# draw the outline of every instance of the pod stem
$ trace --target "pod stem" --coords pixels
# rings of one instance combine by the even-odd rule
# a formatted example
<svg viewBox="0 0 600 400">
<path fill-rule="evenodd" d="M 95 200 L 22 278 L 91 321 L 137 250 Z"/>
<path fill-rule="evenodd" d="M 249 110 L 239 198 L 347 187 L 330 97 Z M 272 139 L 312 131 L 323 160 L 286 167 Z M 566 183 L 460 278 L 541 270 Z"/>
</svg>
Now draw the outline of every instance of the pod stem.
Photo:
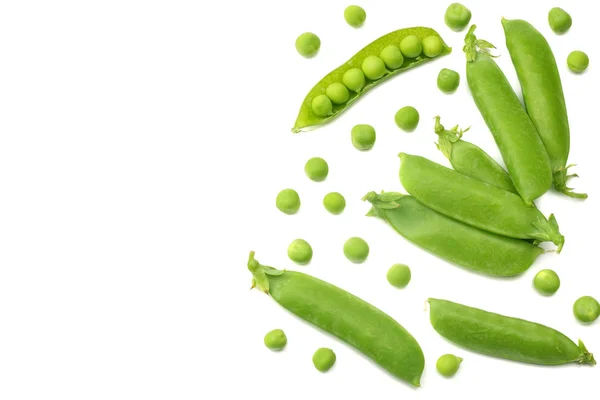
<svg viewBox="0 0 600 400">
<path fill-rule="evenodd" d="M 252 288 L 257 288 L 266 294 L 269 294 L 269 281 L 268 276 L 276 276 L 280 275 L 284 273 L 284 271 L 275 269 L 275 268 L 263 265 L 260 264 L 255 258 L 255 252 L 251 250 L 249 257 L 247 265 L 249 269 L 253 276 L 252 283 Z"/>
<path fill-rule="evenodd" d="M 375 216 L 383 218 L 381 210 L 385 210 L 394 209 L 401 206 L 396 202 L 406 195 L 396 192 L 385 192 L 383 191 L 379 194 L 373 191 L 372 191 L 363 196 L 362 200 L 370 202 L 373 206 L 366 215 L 369 216 Z"/>
<path fill-rule="evenodd" d="M 577 174 L 573 174 L 567 175 L 568 169 L 575 166 L 575 164 L 571 164 L 560 168 L 553 172 L 553 185 L 557 191 L 566 195 L 573 198 L 585 199 L 589 196 L 584 193 L 579 193 L 573 192 L 573 189 L 567 186 L 567 181 L 571 178 L 576 178 L 579 176 Z"/>
<path fill-rule="evenodd" d="M 534 227 L 540 231 L 536 236 L 531 238 L 540 242 L 547 241 L 551 241 L 557 246 L 556 253 L 560 254 L 565 242 L 565 238 L 560 232 L 558 223 L 554 215 L 552 213 L 548 220 L 544 220 L 538 221 L 533 223 Z"/>
<path fill-rule="evenodd" d="M 475 24 L 470 27 L 468 32 L 465 37 L 465 44 L 463 50 L 466 54 L 467 62 L 472 62 L 476 60 L 477 54 L 478 51 L 483 53 L 490 57 L 498 57 L 491 54 L 490 49 L 497 49 L 494 45 L 485 40 L 479 39 L 478 40 L 474 33 L 476 26 Z"/>
<path fill-rule="evenodd" d="M 470 127 L 464 130 L 458 128 L 458 124 L 449 130 L 445 129 L 445 127 L 441 124 L 441 120 L 440 116 L 435 116 L 435 122 L 434 131 L 439 137 L 438 143 L 436 143 L 437 148 L 443 153 L 446 158 L 451 159 L 452 145 L 462 138 L 462 135 L 470 129 Z"/>
<path fill-rule="evenodd" d="M 578 340 L 578 345 L 581 351 L 581 353 L 577 360 L 578 364 L 587 364 L 592 365 L 592 366 L 596 364 L 593 354 L 589 352 L 584 344 L 581 340 Z"/>
</svg>

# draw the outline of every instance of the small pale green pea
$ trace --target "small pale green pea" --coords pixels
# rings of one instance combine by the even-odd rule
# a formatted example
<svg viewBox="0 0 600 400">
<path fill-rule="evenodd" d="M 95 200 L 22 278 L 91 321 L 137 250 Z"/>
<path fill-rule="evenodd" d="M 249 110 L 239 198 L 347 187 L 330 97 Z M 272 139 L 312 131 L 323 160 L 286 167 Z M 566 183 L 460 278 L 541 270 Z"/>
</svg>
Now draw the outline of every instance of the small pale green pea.
<svg viewBox="0 0 600 400">
<path fill-rule="evenodd" d="M 555 33 L 560 34 L 565 33 L 572 25 L 572 17 L 563 9 L 559 7 L 554 7 L 549 11 L 548 18 L 548 22 L 551 28 Z"/>
<path fill-rule="evenodd" d="M 280 191 L 276 198 L 276 207 L 282 212 L 286 214 L 293 214 L 297 212 L 301 204 L 299 196 L 297 192 L 293 189 L 285 189 Z"/>
<path fill-rule="evenodd" d="M 573 311 L 575 316 L 580 322 L 585 323 L 590 323 L 595 321 L 600 315 L 600 303 L 594 298 L 590 296 L 584 296 L 576 300 L 573 307 Z"/>
<path fill-rule="evenodd" d="M 582 51 L 577 50 L 570 53 L 567 59 L 567 63 L 570 70 L 574 72 L 579 73 L 584 72 L 587 68 L 589 64 L 589 58 L 586 53 Z"/>
<path fill-rule="evenodd" d="M 419 122 L 420 117 L 418 111 L 414 107 L 410 106 L 406 106 L 398 110 L 398 111 L 395 115 L 395 122 L 398 127 L 405 131 L 409 132 L 415 130 Z"/>
<path fill-rule="evenodd" d="M 428 57 L 432 58 L 438 56 L 442 52 L 443 48 L 442 40 L 437 36 L 433 35 L 425 38 L 422 42 L 422 49 L 424 54 Z"/>
<path fill-rule="evenodd" d="M 289 258 L 293 261 L 299 264 L 303 265 L 308 263 L 311 261 L 313 254 L 312 248 L 308 242 L 302 239 L 296 239 L 292 241 L 288 247 L 287 253 Z"/>
<path fill-rule="evenodd" d="M 305 173 L 309 179 L 318 182 L 323 181 L 327 177 L 328 173 L 328 164 L 323 158 L 319 157 L 313 157 L 306 162 L 304 169 Z"/>
<path fill-rule="evenodd" d="M 364 74 L 361 69 L 357 68 L 351 68 L 344 73 L 342 80 L 345 86 L 349 89 L 357 93 L 361 91 L 365 85 L 365 78 Z"/>
<path fill-rule="evenodd" d="M 332 112 L 332 103 L 328 96 L 324 94 L 322 94 L 314 97 L 311 104 L 312 110 L 314 114 L 320 117 L 324 117 L 330 115 Z"/>
<path fill-rule="evenodd" d="M 463 359 L 452 354 L 445 354 L 438 359 L 436 364 L 436 368 L 441 375 L 445 377 L 451 377 L 456 374 L 458 370 Z"/>
<path fill-rule="evenodd" d="M 347 23 L 351 26 L 357 28 L 361 26 L 366 19 L 366 14 L 365 10 L 361 7 L 356 5 L 349 5 L 344 11 L 344 17 Z"/>
<path fill-rule="evenodd" d="M 533 282 L 534 286 L 538 292 L 544 295 L 552 295 L 559 289 L 560 285 L 560 280 L 558 276 L 555 271 L 549 269 L 545 269 L 538 272 L 534 278 Z"/>
<path fill-rule="evenodd" d="M 280 351 L 286 346 L 287 342 L 287 338 L 283 330 L 279 329 L 274 329 L 266 334 L 264 338 L 264 343 L 266 347 L 274 351 Z"/>
<path fill-rule="evenodd" d="M 353 146 L 357 149 L 363 151 L 370 150 L 374 145 L 376 138 L 376 132 L 374 128 L 370 125 L 366 124 L 358 124 L 352 128 L 351 133 L 351 138 Z"/>
<path fill-rule="evenodd" d="M 404 61 L 404 57 L 403 57 L 402 53 L 398 47 L 394 45 L 388 45 L 382 50 L 380 54 L 380 58 L 384 61 L 386 67 L 393 70 L 401 67 Z"/>
<path fill-rule="evenodd" d="M 323 204 L 326 210 L 332 214 L 336 215 L 342 213 L 345 208 L 346 204 L 345 198 L 341 194 L 337 192 L 332 192 L 327 194 L 326 194 L 323 200 Z"/>
<path fill-rule="evenodd" d="M 451 93 L 455 92 L 458 87 L 460 83 L 460 75 L 455 71 L 448 69 L 444 68 L 438 73 L 437 84 L 438 88 L 444 93 Z"/>
<path fill-rule="evenodd" d="M 316 369 L 321 372 L 325 372 L 329 370 L 334 365 L 336 361 L 336 356 L 332 349 L 326 348 L 320 348 L 313 354 L 312 361 Z"/>
<path fill-rule="evenodd" d="M 352 237 L 346 241 L 343 248 L 344 253 L 347 259 L 354 263 L 361 263 L 365 261 L 368 256 L 370 250 L 368 245 L 366 241 L 359 237 Z"/>
<path fill-rule="evenodd" d="M 320 48 L 321 42 L 318 36 L 311 32 L 304 32 L 297 37 L 295 44 L 296 49 L 298 53 L 304 57 L 308 58 L 312 57 L 317 53 Z"/>
<path fill-rule="evenodd" d="M 367 78 L 371 80 L 375 80 L 379 79 L 385 75 L 386 71 L 385 64 L 382 59 L 374 55 L 370 55 L 365 58 L 361 64 L 361 68 L 364 74 Z"/>
<path fill-rule="evenodd" d="M 342 83 L 334 82 L 329 85 L 326 89 L 326 94 L 333 103 L 338 104 L 343 104 L 347 102 L 349 98 L 349 93 L 347 88 Z"/>
<path fill-rule="evenodd" d="M 472 15 L 470 10 L 462 4 L 458 3 L 452 3 L 447 9 L 444 17 L 446 25 L 451 29 L 455 31 L 461 31 L 469 24 Z"/>
<path fill-rule="evenodd" d="M 411 58 L 415 58 L 421 54 L 423 49 L 422 44 L 420 40 L 417 36 L 413 35 L 409 35 L 402 40 L 400 44 L 400 50 L 406 57 Z"/>
<path fill-rule="evenodd" d="M 411 279 L 411 272 L 410 268 L 406 265 L 402 264 L 395 264 L 387 271 L 387 279 L 389 283 L 393 286 L 397 288 L 403 288 L 407 286 Z"/>
</svg>

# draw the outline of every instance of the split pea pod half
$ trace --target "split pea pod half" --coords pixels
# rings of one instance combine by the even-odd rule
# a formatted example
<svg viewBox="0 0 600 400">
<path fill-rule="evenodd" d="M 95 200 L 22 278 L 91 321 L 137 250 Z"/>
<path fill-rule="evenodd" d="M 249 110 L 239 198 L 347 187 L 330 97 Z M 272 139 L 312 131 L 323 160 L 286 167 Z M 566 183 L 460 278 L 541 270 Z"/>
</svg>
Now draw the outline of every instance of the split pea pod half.
<svg viewBox="0 0 600 400">
<path fill-rule="evenodd" d="M 481 229 L 501 235 L 519 239 L 532 239 L 539 242 L 550 241 L 557 245 L 557 252 L 561 252 L 565 239 L 560 232 L 557 221 L 552 214 L 548 220 L 535 206 L 528 206 L 518 195 L 465 175 L 420 156 L 400 153 L 401 164 L 399 176 L 405 190 L 426 206 L 447 216 Z"/>
<path fill-rule="evenodd" d="M 442 336 L 458 345 L 476 352 L 491 356 L 527 363 L 542 365 L 558 365 L 571 363 L 588 364 L 592 365 L 596 363 L 592 354 L 588 352 L 583 343 L 579 341 L 578 345 L 560 332 L 547 326 L 517 318 L 509 317 L 456 303 L 450 301 L 430 298 L 430 321 L 434 329 Z"/>
<path fill-rule="evenodd" d="M 572 165 L 567 165 L 570 148 L 570 131 L 566 105 L 561 80 L 555 58 L 549 44 L 541 33 L 525 20 L 508 20 L 503 18 L 502 22 L 506 39 L 506 43 L 522 89 L 525 106 L 531 120 L 536 128 L 549 156 L 553 174 L 553 184 L 556 190 L 573 198 L 587 198 L 586 194 L 575 193 L 567 185 L 568 179 L 577 175 L 567 175 L 567 170 Z"/>
<path fill-rule="evenodd" d="M 367 215 L 379 218 L 386 222 L 398 233 L 421 248 L 450 262 L 471 270 L 492 276 L 503 277 L 517 276 L 527 270 L 544 250 L 526 241 L 507 237 L 481 230 L 441 214 L 427 207 L 418 201 L 414 197 L 393 192 L 387 192 L 379 194 L 370 191 L 363 199 L 369 201 L 373 206 Z"/>
<path fill-rule="evenodd" d="M 297 316 L 333 335 L 360 351 L 390 373 L 416 387 L 420 387 L 420 380 L 424 367 L 424 355 L 418 343 L 408 331 L 392 318 L 372 305 L 340 288 L 311 276 L 302 273 L 277 269 L 259 264 L 251 251 L 247 267 L 253 274 L 253 285 L 270 296 L 283 307 Z"/>
<path fill-rule="evenodd" d="M 495 47 L 486 41 L 477 39 L 474 33 L 475 25 L 473 25 L 466 36 L 464 49 L 467 59 L 466 73 L 468 84 L 474 101 L 493 136 L 516 189 L 527 205 L 531 205 L 535 199 L 547 192 L 552 185 L 552 173 L 549 157 L 534 125 L 503 72 L 489 54 L 489 49 Z"/>
<path fill-rule="evenodd" d="M 303 101 L 292 131 L 295 133 L 322 125 L 334 119 L 347 109 L 363 95 L 371 89 L 396 75 L 437 58 L 449 54 L 451 50 L 436 31 L 427 27 L 413 27 L 393 31 L 373 41 L 355 54 L 343 64 L 325 76 L 312 88 Z M 331 85 L 341 85 L 345 86 L 349 95 L 340 99 L 331 99 L 331 109 L 319 110 L 313 110 L 313 100 L 322 95 L 327 96 L 327 88 Z M 402 41 L 407 37 L 421 49 L 423 40 L 428 38 L 427 43 L 435 42 L 437 48 L 442 50 L 437 54 L 431 54 L 427 55 L 420 50 L 418 55 L 414 53 L 404 54 L 400 48 Z"/>
<path fill-rule="evenodd" d="M 437 144 L 438 149 L 447 157 L 455 171 L 503 189 L 513 193 L 518 194 L 510 176 L 503 168 L 500 164 L 479 147 L 469 142 L 462 140 L 463 133 L 470 129 L 461 130 L 456 126 L 448 130 L 441 124 L 440 117 L 436 116 L 434 132 L 440 137 Z"/>
</svg>

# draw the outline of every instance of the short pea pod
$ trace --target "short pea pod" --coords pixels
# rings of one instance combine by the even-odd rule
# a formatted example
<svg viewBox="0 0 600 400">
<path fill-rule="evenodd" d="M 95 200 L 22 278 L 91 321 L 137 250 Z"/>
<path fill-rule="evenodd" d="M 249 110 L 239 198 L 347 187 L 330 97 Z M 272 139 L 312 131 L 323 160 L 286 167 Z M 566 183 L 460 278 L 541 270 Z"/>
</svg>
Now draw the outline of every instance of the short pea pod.
<svg viewBox="0 0 600 400">
<path fill-rule="evenodd" d="M 557 245 L 557 252 L 560 252 L 564 244 L 564 236 L 560 233 L 557 221 L 552 214 L 547 220 L 535 206 L 528 206 L 518 195 L 465 175 L 419 156 L 400 153 L 401 164 L 399 176 L 403 187 L 421 203 L 447 216 L 481 229 L 501 235 L 519 239 L 532 239 L 540 242 L 550 241 Z"/>
<path fill-rule="evenodd" d="M 566 185 L 569 178 L 577 175 L 567 175 L 567 170 L 571 166 L 567 164 L 570 148 L 570 131 L 566 105 L 561 80 L 555 58 L 549 44 L 541 33 L 525 20 L 508 20 L 503 18 L 502 22 L 506 39 L 506 43 L 522 89 L 525 106 L 532 122 L 535 126 L 549 156 L 553 174 L 553 184 L 556 190 L 571 197 L 580 198 L 587 198 L 586 194 L 576 193 Z"/>
<path fill-rule="evenodd" d="M 251 251 L 247 267 L 253 274 L 253 285 L 270 296 L 282 306 L 297 316 L 332 334 L 360 351 L 393 375 L 415 386 L 420 386 L 420 380 L 424 367 L 424 355 L 418 343 L 408 331 L 392 318 L 372 305 L 340 288 L 311 276 L 302 273 L 277 269 L 259 264 Z"/>
<path fill-rule="evenodd" d="M 475 228 L 439 213 L 427 207 L 418 201 L 414 197 L 393 192 L 387 192 L 379 194 L 370 191 L 363 199 L 369 201 L 373 206 L 367 215 L 376 217 L 386 222 L 398 233 L 421 248 L 450 262 L 477 272 L 489 275 L 501 277 L 517 276 L 527 270 L 544 251 L 539 247 L 525 241 L 502 236 Z"/>
<path fill-rule="evenodd" d="M 347 109 L 363 95 L 374 87 L 396 75 L 450 53 L 452 49 L 447 46 L 436 31 L 427 27 L 413 27 L 394 31 L 375 40 L 359 51 L 343 64 L 328 74 L 315 85 L 306 96 L 301 105 L 296 121 L 291 131 L 295 133 L 324 124 L 334 119 Z M 349 99 L 344 104 L 334 104 L 331 113 L 325 116 L 319 116 L 314 113 L 311 105 L 314 98 L 325 93 L 328 86 L 333 83 L 342 83 L 344 74 L 349 70 L 355 68 L 360 69 L 363 61 L 370 56 L 379 56 L 382 50 L 390 45 L 400 46 L 403 39 L 411 35 L 416 36 L 421 41 L 427 37 L 432 36 L 439 37 L 442 42 L 442 50 L 440 54 L 432 58 L 427 56 L 423 53 L 414 58 L 405 58 L 400 68 L 386 71 L 383 77 L 373 80 L 366 78 L 364 87 L 359 91 L 350 91 Z"/>
<path fill-rule="evenodd" d="M 440 117 L 437 115 L 434 131 L 439 137 L 437 145 L 438 149 L 447 157 L 455 171 L 487 183 L 496 186 L 513 193 L 518 194 L 508 173 L 495 160 L 479 147 L 469 142 L 462 140 L 462 134 L 470 129 L 461 130 L 456 126 L 449 130 L 445 129 L 440 121 Z"/>
<path fill-rule="evenodd" d="M 547 326 L 521 319 L 505 316 L 445 300 L 435 299 L 430 298 L 430 321 L 434 329 L 442 336 L 458 345 L 476 352 L 500 358 L 527 363 L 542 365 L 556 365 L 574 363 L 594 365 L 596 363 L 592 354 L 588 352 L 581 340 L 578 345 L 560 332 Z"/>
<path fill-rule="evenodd" d="M 495 47 L 484 40 L 477 40 L 474 34 L 475 25 L 473 25 L 466 36 L 464 50 L 467 57 L 466 75 L 469 87 L 474 101 L 493 136 L 516 189 L 525 202 L 530 206 L 536 198 L 544 194 L 552 185 L 552 172 L 548 155 L 535 127 L 503 72 L 489 54 L 489 49 Z"/>
</svg>

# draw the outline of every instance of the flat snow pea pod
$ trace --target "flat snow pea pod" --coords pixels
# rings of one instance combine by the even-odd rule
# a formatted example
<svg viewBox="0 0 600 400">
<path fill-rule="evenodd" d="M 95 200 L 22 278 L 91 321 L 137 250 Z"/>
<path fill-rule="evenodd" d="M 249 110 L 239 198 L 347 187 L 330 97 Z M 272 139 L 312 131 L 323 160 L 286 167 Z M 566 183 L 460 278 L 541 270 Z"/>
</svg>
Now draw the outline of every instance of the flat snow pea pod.
<svg viewBox="0 0 600 400">
<path fill-rule="evenodd" d="M 461 139 L 464 132 L 470 129 L 461 130 L 456 126 L 449 130 L 445 129 L 440 121 L 440 117 L 437 115 L 434 131 L 439 137 L 437 145 L 438 149 L 447 157 L 455 171 L 487 183 L 496 186 L 513 193 L 518 194 L 509 175 L 495 160 L 479 147 L 471 143 Z"/>
<path fill-rule="evenodd" d="M 564 236 L 559 232 L 558 223 L 552 214 L 548 221 L 535 206 L 529 206 L 517 195 L 471 177 L 467 176 L 422 157 L 400 153 L 401 165 L 399 177 L 403 187 L 421 203 L 447 216 L 486 231 L 519 239 L 532 239 L 539 242 L 550 241 L 557 245 L 557 252 L 560 252 L 564 244 Z"/>
<path fill-rule="evenodd" d="M 373 206 L 367 215 L 382 219 L 401 235 L 421 248 L 450 262 L 477 272 L 493 276 L 504 277 L 516 276 L 527 270 L 544 250 L 537 246 L 525 241 L 502 236 L 481 230 L 441 214 L 429 208 L 417 201 L 414 197 L 393 192 L 378 194 L 371 192 L 364 197 Z"/>
<path fill-rule="evenodd" d="M 520 362 L 542 365 L 558 365 L 571 363 L 588 364 L 592 365 L 596 363 L 592 354 L 588 352 L 581 340 L 576 344 L 563 334 L 552 328 L 536 323 L 516 318 L 505 316 L 445 300 L 430 298 L 430 321 L 434 329 L 443 337 L 463 347 L 479 353 Z"/>
<path fill-rule="evenodd" d="M 420 380 L 424 367 L 424 355 L 418 343 L 408 331 L 392 318 L 372 305 L 344 290 L 314 277 L 298 272 L 280 270 L 259 264 L 254 258 L 254 252 L 250 252 L 248 268 L 253 274 L 253 285 L 270 296 L 282 306 L 294 314 L 342 340 L 360 351 L 393 375 L 415 386 L 420 386 Z"/>
<path fill-rule="evenodd" d="M 537 131 L 544 145 L 549 156 L 553 175 L 553 184 L 556 190 L 571 197 L 580 198 L 587 198 L 586 194 L 575 193 L 566 185 L 569 178 L 574 175 L 567 176 L 567 170 L 571 166 L 567 164 L 570 148 L 570 131 L 566 105 L 560 76 L 555 58 L 549 44 L 541 33 L 525 20 L 508 20 L 503 18 L 502 22 L 506 39 L 506 44 L 519 79 L 527 112 Z"/>
<path fill-rule="evenodd" d="M 329 73 L 316 84 L 306 96 L 302 103 L 295 123 L 292 129 L 294 133 L 316 128 L 334 119 L 347 109 L 364 94 L 381 83 L 405 71 L 450 53 L 451 50 L 436 31 L 427 27 L 412 27 L 391 32 L 375 40 L 359 51 L 343 64 Z M 399 47 L 402 40 L 411 35 L 415 36 L 421 41 L 426 38 L 432 36 L 438 37 L 442 44 L 442 51 L 435 57 L 427 57 L 424 53 L 412 58 L 404 58 L 402 65 L 398 69 L 386 70 L 382 78 L 372 80 L 365 77 L 365 84 L 357 86 L 362 88 L 358 91 L 351 90 L 348 101 L 343 104 L 334 104 L 332 112 L 326 115 L 318 115 L 313 112 L 311 105 L 314 98 L 325 93 L 327 87 L 334 82 L 345 83 L 343 79 L 345 73 L 352 69 L 361 69 L 364 60 L 370 56 L 379 56 L 384 49 L 391 45 Z"/>
<path fill-rule="evenodd" d="M 476 38 L 474 34 L 475 25 L 473 25 L 466 36 L 464 49 L 467 57 L 466 73 L 468 84 L 475 103 L 493 136 L 517 190 L 525 202 L 529 205 L 552 187 L 552 172 L 548 155 L 535 127 L 503 72 L 489 54 L 489 49 L 495 47 L 487 42 Z"/>
</svg>

